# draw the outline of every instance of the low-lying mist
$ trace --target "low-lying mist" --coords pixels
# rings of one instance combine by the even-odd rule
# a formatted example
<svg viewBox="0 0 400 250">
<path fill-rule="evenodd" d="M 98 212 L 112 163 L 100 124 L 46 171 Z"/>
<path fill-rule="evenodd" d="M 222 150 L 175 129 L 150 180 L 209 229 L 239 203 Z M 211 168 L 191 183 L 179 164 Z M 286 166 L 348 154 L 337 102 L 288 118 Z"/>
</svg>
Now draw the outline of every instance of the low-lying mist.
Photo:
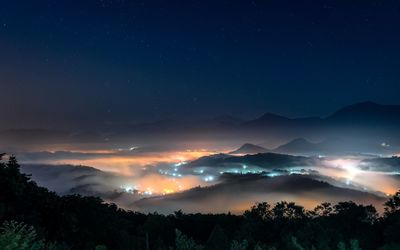
<svg viewBox="0 0 400 250">
<path fill-rule="evenodd" d="M 256 202 L 266 201 L 272 203 L 284 200 L 293 201 L 309 208 L 326 201 L 333 203 L 350 200 L 365 204 L 372 204 L 380 209 L 387 196 L 397 191 L 400 187 L 400 176 L 397 170 L 400 164 L 396 157 L 390 158 L 378 158 L 371 156 L 334 156 L 296 157 L 271 153 L 259 154 L 252 156 L 232 156 L 225 154 L 217 154 L 213 151 L 205 150 L 186 150 L 182 151 L 164 150 L 141 150 L 137 148 L 124 149 L 126 150 L 78 152 L 30 152 L 21 155 L 22 171 L 31 175 L 38 184 L 63 195 L 78 193 L 78 194 L 99 196 L 108 202 L 113 202 L 124 208 L 146 212 L 170 213 L 177 210 L 188 212 L 227 212 L 240 213 Z M 385 166 L 381 170 L 376 166 Z"/>
</svg>

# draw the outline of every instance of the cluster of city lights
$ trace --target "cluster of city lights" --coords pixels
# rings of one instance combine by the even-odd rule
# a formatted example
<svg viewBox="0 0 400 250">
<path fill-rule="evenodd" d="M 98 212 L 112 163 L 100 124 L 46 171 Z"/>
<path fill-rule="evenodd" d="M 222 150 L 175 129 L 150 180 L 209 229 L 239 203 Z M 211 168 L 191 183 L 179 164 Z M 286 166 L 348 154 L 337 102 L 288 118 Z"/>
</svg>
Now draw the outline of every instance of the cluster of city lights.
<svg viewBox="0 0 400 250">
<path fill-rule="evenodd" d="M 149 196 L 153 195 L 153 192 L 151 188 L 147 188 L 143 191 L 140 191 L 138 187 L 136 186 L 132 186 L 128 185 L 126 186 L 120 186 L 120 187 L 124 192 L 132 194 L 136 194 L 140 195 Z"/>
<path fill-rule="evenodd" d="M 234 164 L 230 166 L 215 166 L 211 167 L 205 166 L 193 167 L 189 167 L 184 159 L 180 159 L 178 163 L 171 163 L 158 168 L 158 173 L 174 183 L 172 186 L 168 184 L 162 187 L 162 183 L 158 183 L 161 187 L 153 188 L 149 186 L 142 188 L 136 185 L 132 185 L 120 186 L 124 192 L 145 196 L 160 195 L 166 195 L 182 191 L 188 188 L 194 187 L 200 183 L 207 185 L 217 184 L 220 180 L 220 176 L 227 174 L 259 174 L 272 178 L 280 176 L 293 175 L 307 175 L 314 174 L 318 171 L 331 171 L 326 173 L 335 179 L 349 186 L 356 187 L 365 190 L 369 190 L 369 186 L 365 184 L 359 183 L 359 178 L 365 171 L 360 168 L 360 160 L 336 158 L 337 159 L 328 159 L 324 160 L 325 163 L 321 166 L 298 166 L 286 167 L 279 169 L 267 170 L 264 168 L 243 164 Z M 187 177 L 196 179 L 200 181 L 195 184 L 186 182 L 185 189 L 182 184 Z"/>
</svg>

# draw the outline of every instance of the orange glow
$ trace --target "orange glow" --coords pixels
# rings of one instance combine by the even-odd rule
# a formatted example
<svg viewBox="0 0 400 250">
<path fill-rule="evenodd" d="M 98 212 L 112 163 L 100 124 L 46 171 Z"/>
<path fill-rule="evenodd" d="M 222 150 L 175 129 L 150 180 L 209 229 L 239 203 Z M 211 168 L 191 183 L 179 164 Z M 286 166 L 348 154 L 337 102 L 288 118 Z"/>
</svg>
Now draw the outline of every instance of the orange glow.
<svg viewBox="0 0 400 250">
<path fill-rule="evenodd" d="M 188 174 L 181 170 L 183 166 L 174 166 L 174 164 L 188 162 L 217 152 L 201 148 L 194 150 L 142 152 L 128 149 L 122 150 L 107 150 L 103 149 L 95 150 L 79 150 L 73 149 L 68 153 L 77 153 L 82 155 L 59 154 L 61 158 L 50 157 L 46 160 L 40 160 L 40 163 L 81 165 L 90 166 L 105 171 L 114 173 L 119 178 L 108 184 L 116 189 L 120 188 L 128 194 L 135 191 L 142 196 L 164 196 L 184 191 L 199 186 L 213 185 L 219 182 L 207 180 L 209 174 L 205 172 L 202 176 Z M 380 192 L 381 196 L 394 194 L 400 187 L 397 179 L 388 173 L 364 170 L 357 167 L 362 159 L 352 158 L 324 158 L 320 166 L 303 167 L 309 169 L 316 170 L 323 176 L 331 177 L 327 181 L 340 186 L 376 193 Z M 256 202 L 265 201 L 272 203 L 278 202 L 283 200 L 292 201 L 311 209 L 323 201 L 338 202 L 350 198 L 346 196 L 328 196 L 322 193 L 278 193 L 269 192 L 265 193 L 251 193 L 244 196 L 221 196 L 208 198 L 207 204 L 202 207 L 196 202 L 183 204 L 191 212 L 226 212 L 241 213 Z M 178 174 L 172 176 L 161 171 L 165 164 L 166 169 L 171 167 L 171 172 Z M 131 196 L 127 196 L 122 204 L 131 204 Z M 170 202 L 171 208 L 179 208 L 181 204 L 174 205 L 175 200 Z M 371 201 L 378 208 L 382 203 Z M 356 202 L 366 202 L 361 199 Z M 54 149 L 50 152 L 57 153 Z M 219 179 L 215 175 L 215 180 Z M 133 207 L 125 207 L 131 209 Z"/>
<path fill-rule="evenodd" d="M 338 180 L 347 180 L 351 184 L 356 186 L 361 189 L 372 191 L 380 192 L 387 195 L 392 195 L 397 192 L 400 188 L 399 183 L 397 179 L 391 175 L 387 173 L 375 171 L 365 171 L 357 167 L 360 161 L 355 159 L 337 159 L 326 161 L 326 167 L 321 167 L 317 169 L 323 175 L 331 177 Z"/>
<path fill-rule="evenodd" d="M 200 179 L 194 176 L 187 176 L 179 178 L 172 178 L 155 174 L 143 176 L 139 178 L 135 178 L 132 182 L 136 185 L 139 190 L 151 190 L 155 194 L 167 194 L 172 193 L 183 190 L 192 188 L 196 186 L 204 185 L 204 182 Z"/>
<path fill-rule="evenodd" d="M 113 172 L 127 176 L 134 175 L 141 171 L 146 166 L 162 163 L 174 163 L 190 161 L 206 155 L 212 154 L 215 152 L 203 150 L 197 150 L 169 152 L 148 153 L 135 155 L 110 155 L 110 152 L 116 153 L 114 151 L 95 150 L 93 151 L 75 151 L 73 152 L 86 153 L 88 152 L 100 154 L 92 158 L 84 159 L 64 159 L 52 160 L 46 163 L 58 164 L 62 164 L 83 165 L 95 167 L 103 171 Z"/>
<path fill-rule="evenodd" d="M 193 160 L 203 156 L 209 155 L 215 152 L 202 149 L 198 150 L 190 150 L 167 152 L 131 153 L 124 154 L 117 150 L 79 150 L 67 151 L 73 153 L 85 153 L 94 155 L 83 159 L 67 158 L 55 159 L 50 159 L 46 161 L 41 160 L 40 163 L 57 164 L 62 164 L 81 165 L 93 167 L 103 171 L 110 172 L 127 177 L 125 183 L 121 183 L 120 187 L 129 191 L 134 187 L 138 190 L 140 194 L 151 195 L 159 195 L 175 193 L 201 185 L 208 185 L 200 177 L 192 176 L 185 176 L 175 177 L 145 172 L 160 163 L 180 163 Z"/>
<path fill-rule="evenodd" d="M 194 176 L 185 176 L 175 177 L 145 172 L 160 163 L 173 163 L 186 162 L 203 156 L 212 154 L 213 152 L 205 150 L 191 150 L 168 152 L 147 153 L 139 154 L 115 154 L 115 151 L 101 150 L 86 150 L 82 151 L 73 151 L 81 153 L 95 153 L 95 156 L 87 159 L 67 159 L 49 160 L 48 163 L 55 164 L 66 164 L 90 166 L 105 171 L 110 172 L 127 177 L 125 182 L 120 185 L 122 189 L 130 190 L 134 188 L 138 190 L 140 194 L 147 195 L 163 195 L 178 192 L 198 186 L 203 186 L 212 183 L 205 183 L 200 177 Z"/>
</svg>

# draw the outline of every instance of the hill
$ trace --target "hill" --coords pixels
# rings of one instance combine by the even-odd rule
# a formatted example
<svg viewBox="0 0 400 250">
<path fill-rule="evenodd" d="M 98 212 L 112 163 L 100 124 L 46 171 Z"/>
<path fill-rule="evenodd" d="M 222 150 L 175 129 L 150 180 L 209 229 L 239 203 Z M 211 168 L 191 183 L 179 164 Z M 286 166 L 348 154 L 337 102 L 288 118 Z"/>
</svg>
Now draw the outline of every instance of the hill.
<svg viewBox="0 0 400 250">
<path fill-rule="evenodd" d="M 251 154 L 264 153 L 268 151 L 268 149 L 264 148 L 264 147 L 248 143 L 245 143 L 239 148 L 233 151 L 229 152 L 229 154 Z"/>
</svg>

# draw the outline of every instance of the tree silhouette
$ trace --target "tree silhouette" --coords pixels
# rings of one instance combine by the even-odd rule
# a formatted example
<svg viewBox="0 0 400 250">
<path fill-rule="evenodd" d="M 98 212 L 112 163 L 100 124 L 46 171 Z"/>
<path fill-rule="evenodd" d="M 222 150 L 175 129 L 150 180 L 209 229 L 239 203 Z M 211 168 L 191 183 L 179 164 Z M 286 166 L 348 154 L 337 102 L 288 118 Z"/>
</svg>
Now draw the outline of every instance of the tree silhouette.
<svg viewBox="0 0 400 250">
<path fill-rule="evenodd" d="M 366 206 L 347 201 L 336 204 L 322 203 L 310 212 L 292 202 L 279 202 L 272 206 L 265 202 L 257 203 L 241 215 L 225 214 L 188 214 L 178 211 L 171 215 L 145 214 L 120 209 L 114 204 L 109 204 L 97 197 L 88 197 L 77 195 L 60 196 L 39 186 L 26 175 L 20 172 L 18 161 L 12 156 L 5 162 L 0 160 L 0 223 L 5 223 L 0 231 L 0 249 L 48 249 L 114 249 L 118 250 L 133 249 L 202 249 L 204 245 L 208 249 L 327 249 L 344 249 L 349 250 L 368 249 L 400 249 L 400 192 L 389 198 L 385 205 L 385 213 L 381 217 L 372 205 Z"/>
<path fill-rule="evenodd" d="M 205 249 L 208 250 L 212 250 L 227 249 L 229 246 L 229 241 L 227 236 L 222 228 L 217 224 L 212 231 L 208 240 L 205 246 Z"/>
</svg>

